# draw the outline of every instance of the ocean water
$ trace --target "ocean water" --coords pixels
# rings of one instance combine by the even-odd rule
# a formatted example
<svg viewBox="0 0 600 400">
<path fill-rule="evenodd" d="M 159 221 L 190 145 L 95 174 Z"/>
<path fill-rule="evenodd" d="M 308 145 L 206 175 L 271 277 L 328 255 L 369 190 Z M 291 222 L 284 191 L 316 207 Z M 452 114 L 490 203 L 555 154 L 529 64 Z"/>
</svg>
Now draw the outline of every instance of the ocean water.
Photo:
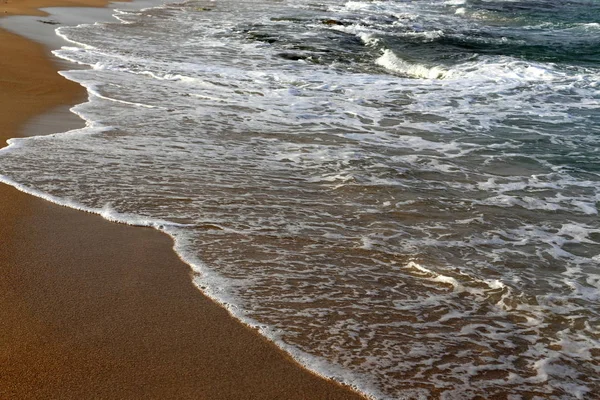
<svg viewBox="0 0 600 400">
<path fill-rule="evenodd" d="M 14 139 L 0 153 L 1 180 L 57 203 L 97 213 L 114 221 L 155 227 L 174 237 L 178 254 L 193 267 L 195 285 L 310 368 L 378 399 L 474 398 L 541 399 L 600 399 L 600 0 L 580 0 L 266 1 L 188 1 L 139 11 L 117 11 L 118 22 L 57 28 L 70 45 L 54 52 L 58 57 L 90 67 L 60 73 L 88 88 L 89 101 L 72 109 L 87 122 L 87 128 L 48 136 Z"/>
</svg>

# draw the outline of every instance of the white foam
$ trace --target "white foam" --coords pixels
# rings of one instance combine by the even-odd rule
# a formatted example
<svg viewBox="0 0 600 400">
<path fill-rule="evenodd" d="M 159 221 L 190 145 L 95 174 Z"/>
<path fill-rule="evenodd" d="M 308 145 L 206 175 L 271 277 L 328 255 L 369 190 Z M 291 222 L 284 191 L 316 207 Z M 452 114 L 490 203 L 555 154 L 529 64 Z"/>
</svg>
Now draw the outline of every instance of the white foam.
<svg viewBox="0 0 600 400">
<path fill-rule="evenodd" d="M 89 50 L 93 50 L 96 48 L 92 46 L 91 45 L 79 42 L 73 40 L 63 33 L 63 32 L 66 28 L 62 27 L 58 27 L 55 31 L 57 35 L 67 42 L 75 44 L 80 48 L 86 49 Z M 82 25 L 77 25 L 76 28 L 81 28 L 86 26 L 86 24 L 80 24 Z M 72 50 L 76 51 L 79 49 L 77 48 L 71 48 Z"/>
<path fill-rule="evenodd" d="M 449 72 L 438 66 L 429 67 L 421 64 L 407 62 L 399 58 L 390 50 L 386 49 L 381 57 L 380 57 L 374 62 L 392 72 L 414 78 L 427 79 L 443 79 L 447 77 L 448 73 Z"/>
<path fill-rule="evenodd" d="M 172 223 L 174 222 L 146 217 L 134 214 L 120 213 L 113 209 L 110 204 L 106 204 L 102 209 L 96 209 L 85 206 L 71 199 L 60 198 L 52 195 L 29 187 L 17 182 L 6 176 L 0 174 L 0 182 L 14 187 L 20 191 L 45 200 L 55 204 L 90 213 L 98 214 L 108 221 L 134 226 L 143 227 L 152 227 L 162 231 L 167 227 L 185 227 L 191 225 Z M 16 150 L 9 145 L 1 150 L 2 152 Z"/>
<path fill-rule="evenodd" d="M 353 11 L 369 9 L 374 5 L 370 2 L 350 1 L 349 1 L 345 3 L 345 8 L 352 11 Z"/>
<path fill-rule="evenodd" d="M 442 283 L 452 286 L 454 292 L 461 293 L 468 293 L 483 298 L 486 290 L 505 290 L 510 293 L 509 288 L 499 280 L 479 279 L 464 273 L 461 273 L 461 279 L 466 279 L 464 284 L 458 281 L 457 278 L 435 272 L 414 262 L 409 262 L 406 267 L 407 268 L 419 271 L 422 278 L 426 279 L 432 282 Z"/>
<path fill-rule="evenodd" d="M 357 35 L 365 45 L 372 47 L 376 47 L 380 42 L 379 38 L 375 37 L 372 33 L 361 32 L 357 34 Z"/>
</svg>

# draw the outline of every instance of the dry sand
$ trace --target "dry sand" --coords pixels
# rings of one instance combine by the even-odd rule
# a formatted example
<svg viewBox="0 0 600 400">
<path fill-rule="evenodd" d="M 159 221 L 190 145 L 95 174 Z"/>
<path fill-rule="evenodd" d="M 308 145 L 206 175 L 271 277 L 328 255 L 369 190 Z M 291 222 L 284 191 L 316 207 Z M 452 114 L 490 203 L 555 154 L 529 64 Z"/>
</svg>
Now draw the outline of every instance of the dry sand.
<svg viewBox="0 0 600 400">
<path fill-rule="evenodd" d="M 283 352 L 252 330 L 233 319 L 226 311 L 204 296 L 191 284 L 190 269 L 175 256 L 170 238 L 149 228 L 135 228 L 108 222 L 97 216 L 54 205 L 22 193 L 6 185 L 0 185 L 0 399 L 354 399 L 361 397 L 337 384 L 320 378 L 302 368 Z M 82 100 L 85 94 L 81 87 L 60 77 L 43 46 L 0 30 L 0 141 L 17 136 L 24 123 L 35 115 Z M 103 6 L 104 0 L 65 1 L 57 0 L 0 0 L 0 15 L 21 14 L 43 15 L 37 7 L 76 5 Z"/>
</svg>

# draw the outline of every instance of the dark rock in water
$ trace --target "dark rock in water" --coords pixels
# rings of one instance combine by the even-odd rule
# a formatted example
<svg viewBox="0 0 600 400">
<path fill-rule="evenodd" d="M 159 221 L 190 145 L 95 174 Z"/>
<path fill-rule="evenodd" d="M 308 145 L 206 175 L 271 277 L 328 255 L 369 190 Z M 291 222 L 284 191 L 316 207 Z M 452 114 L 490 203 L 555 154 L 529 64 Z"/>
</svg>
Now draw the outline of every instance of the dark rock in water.
<svg viewBox="0 0 600 400">
<path fill-rule="evenodd" d="M 248 30 L 247 35 L 250 39 L 266 43 L 272 44 L 278 41 L 278 38 L 273 36 L 269 34 L 264 33 L 255 31 L 249 31 Z"/>
<path fill-rule="evenodd" d="M 309 56 L 297 53 L 279 53 L 278 56 L 287 60 L 296 61 L 300 60 L 304 60 L 308 58 Z"/>
<path fill-rule="evenodd" d="M 333 26 L 333 25 L 337 25 L 344 26 L 349 24 L 345 22 L 333 19 L 325 19 L 321 21 L 323 24 Z"/>
<path fill-rule="evenodd" d="M 60 22 L 52 20 L 39 20 L 37 21 L 45 24 L 55 25 L 59 25 L 60 23 Z"/>
</svg>

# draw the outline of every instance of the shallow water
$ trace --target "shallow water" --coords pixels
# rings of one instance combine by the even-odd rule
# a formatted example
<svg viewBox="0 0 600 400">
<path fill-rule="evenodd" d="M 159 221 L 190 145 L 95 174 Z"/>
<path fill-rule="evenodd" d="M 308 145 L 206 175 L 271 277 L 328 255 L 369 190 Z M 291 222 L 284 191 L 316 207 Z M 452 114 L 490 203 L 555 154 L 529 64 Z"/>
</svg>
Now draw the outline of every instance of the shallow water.
<svg viewBox="0 0 600 400">
<path fill-rule="evenodd" d="M 176 238 L 176 250 L 196 270 L 195 284 L 242 320 L 256 327 L 310 368 L 354 386 L 377 398 L 470 398 L 508 393 L 517 398 L 592 398 L 600 389 L 600 221 L 599 9 L 599 2 L 452 1 L 322 2 L 193 2 L 118 14 L 121 23 L 61 27 L 57 32 L 73 44 L 54 53 L 59 57 L 92 67 L 62 73 L 89 88 L 90 101 L 73 109 L 89 123 L 86 129 L 56 135 L 15 140 L 0 155 L 0 172 L 4 180 L 59 203 L 96 212 L 116 221 L 156 226 Z"/>
</svg>

